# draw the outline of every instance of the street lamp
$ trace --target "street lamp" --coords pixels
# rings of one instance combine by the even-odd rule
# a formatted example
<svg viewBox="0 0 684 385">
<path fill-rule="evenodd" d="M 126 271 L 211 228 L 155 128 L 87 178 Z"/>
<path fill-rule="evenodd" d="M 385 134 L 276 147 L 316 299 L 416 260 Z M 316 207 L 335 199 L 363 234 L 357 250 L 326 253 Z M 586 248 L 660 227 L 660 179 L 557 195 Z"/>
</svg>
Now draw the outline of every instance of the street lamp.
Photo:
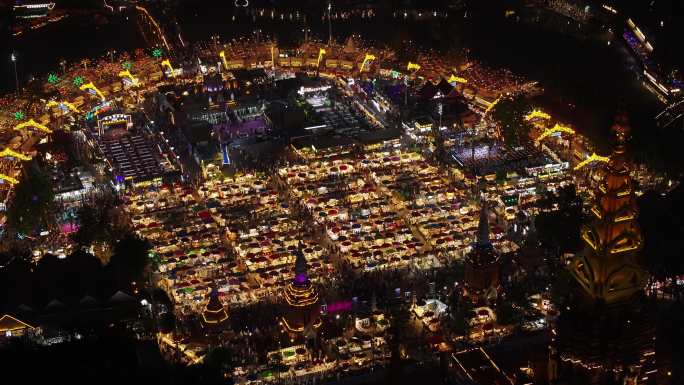
<svg viewBox="0 0 684 385">
<path fill-rule="evenodd" d="M 17 69 L 17 57 L 15 53 L 16 52 L 12 52 L 10 58 L 14 66 L 15 82 L 16 86 L 16 90 L 17 96 L 19 93 L 19 83 Z"/>
</svg>

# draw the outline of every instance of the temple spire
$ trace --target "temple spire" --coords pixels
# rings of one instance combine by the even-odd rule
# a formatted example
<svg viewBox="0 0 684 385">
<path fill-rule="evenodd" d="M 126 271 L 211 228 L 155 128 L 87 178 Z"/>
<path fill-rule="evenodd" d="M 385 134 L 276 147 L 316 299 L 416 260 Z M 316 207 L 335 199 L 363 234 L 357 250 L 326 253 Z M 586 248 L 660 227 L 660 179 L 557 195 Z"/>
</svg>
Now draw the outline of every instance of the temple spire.
<svg viewBox="0 0 684 385">
<path fill-rule="evenodd" d="M 296 258 L 295 263 L 294 271 L 295 275 L 294 279 L 294 283 L 298 285 L 302 285 L 308 283 L 307 262 L 305 257 L 302 251 L 303 245 L 300 241 L 299 247 L 294 253 Z"/>
<path fill-rule="evenodd" d="M 488 205 L 486 200 L 483 195 L 481 198 L 481 207 L 476 239 L 471 251 L 466 255 L 465 262 L 465 285 L 470 296 L 476 301 L 480 302 L 485 301 L 489 298 L 495 298 L 499 287 L 499 257 L 490 239 L 490 230 L 488 220 Z"/>
<path fill-rule="evenodd" d="M 491 245 L 490 238 L 490 232 L 488 220 L 488 210 L 487 203 L 486 199 L 482 198 L 481 201 L 481 207 L 479 220 L 478 224 L 477 241 L 477 246 L 486 246 Z"/>
</svg>

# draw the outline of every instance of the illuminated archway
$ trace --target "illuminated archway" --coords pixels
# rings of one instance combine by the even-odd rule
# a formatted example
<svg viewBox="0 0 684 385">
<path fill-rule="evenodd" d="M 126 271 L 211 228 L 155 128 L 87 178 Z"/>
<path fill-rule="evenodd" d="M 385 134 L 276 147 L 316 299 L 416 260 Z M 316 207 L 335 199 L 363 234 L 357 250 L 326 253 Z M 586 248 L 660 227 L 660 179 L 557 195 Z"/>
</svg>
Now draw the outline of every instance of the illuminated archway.
<svg viewBox="0 0 684 385">
<path fill-rule="evenodd" d="M 577 164 L 574 168 L 575 171 L 579 170 L 584 167 L 591 163 L 596 162 L 601 162 L 606 163 L 610 161 L 609 157 L 597 155 L 596 153 L 592 153 L 591 155 L 581 162 Z"/>
<path fill-rule="evenodd" d="M 91 82 L 79 86 L 81 87 L 78 88 L 82 91 L 86 91 L 90 93 L 98 96 L 101 100 L 102 101 L 106 101 L 105 97 L 99 89 Z"/>
<path fill-rule="evenodd" d="M 376 59 L 376 57 L 374 55 L 366 53 L 363 61 L 360 66 L 360 72 L 363 72 L 367 64 L 371 61 Z"/>
<path fill-rule="evenodd" d="M 538 143 L 542 140 L 555 133 L 566 133 L 571 134 L 571 135 L 575 133 L 575 131 L 569 127 L 560 125 L 559 124 L 555 124 L 554 126 L 545 130 L 539 135 L 535 141 L 537 143 Z"/>
<path fill-rule="evenodd" d="M 131 114 L 113 114 L 102 118 L 98 120 L 98 126 L 100 135 L 102 135 L 105 129 L 112 125 L 125 124 L 126 128 L 130 128 L 133 126 Z"/>
<path fill-rule="evenodd" d="M 52 133 L 52 130 L 51 130 L 47 127 L 39 123 L 32 119 L 30 119 L 27 121 L 19 124 L 14 127 L 13 130 L 17 131 L 24 130 L 30 128 L 34 128 L 46 133 Z"/>
</svg>

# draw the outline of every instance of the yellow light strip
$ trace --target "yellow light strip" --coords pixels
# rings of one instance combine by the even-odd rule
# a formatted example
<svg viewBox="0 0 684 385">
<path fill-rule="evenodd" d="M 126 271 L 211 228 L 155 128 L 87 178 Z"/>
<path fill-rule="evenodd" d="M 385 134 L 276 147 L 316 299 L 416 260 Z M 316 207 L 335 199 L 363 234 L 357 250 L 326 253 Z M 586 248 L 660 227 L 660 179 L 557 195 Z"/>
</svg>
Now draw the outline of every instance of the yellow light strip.
<svg viewBox="0 0 684 385">
<path fill-rule="evenodd" d="M 16 179 L 10 176 L 4 174 L 0 174 L 0 179 L 8 182 L 12 185 L 15 185 L 19 183 L 20 182 Z"/>
<path fill-rule="evenodd" d="M 418 71 L 421 67 L 419 64 L 415 63 L 413 63 L 409 61 L 407 65 L 407 70 L 409 71 L 414 70 L 414 73 Z"/>
<path fill-rule="evenodd" d="M 228 319 L 227 311 L 225 317 L 222 318 L 217 321 L 211 320 L 207 320 L 204 314 L 203 312 L 202 317 L 205 323 L 210 324 L 217 324 L 222 322 Z"/>
<path fill-rule="evenodd" d="M 74 112 L 79 112 L 78 108 L 74 105 L 71 103 L 67 101 L 55 102 L 57 101 L 49 101 L 46 105 L 46 109 L 51 109 L 49 108 L 56 107 L 65 106 L 70 110 Z"/>
<path fill-rule="evenodd" d="M 324 55 L 326 54 L 326 50 L 324 48 L 320 48 L 319 51 L 317 62 L 317 67 L 321 66 L 320 65 L 321 60 L 323 56 Z"/>
<path fill-rule="evenodd" d="M 633 215 L 628 215 L 624 216 L 618 217 L 614 219 L 614 223 L 618 223 L 619 222 L 631 220 L 635 218 L 635 216 Z"/>
<path fill-rule="evenodd" d="M 535 109 L 527 115 L 523 118 L 527 121 L 529 121 L 537 118 L 547 120 L 551 119 L 551 116 L 543 111 L 538 109 Z"/>
<path fill-rule="evenodd" d="M 360 72 L 363 72 L 366 65 L 369 62 L 376 59 L 376 58 L 374 55 L 366 53 L 363 61 L 361 64 L 360 68 Z"/>
<path fill-rule="evenodd" d="M 610 161 L 609 157 L 600 156 L 595 153 L 592 153 L 592 155 L 574 167 L 575 172 L 576 171 L 595 161 L 602 162 L 606 163 Z"/>
<path fill-rule="evenodd" d="M 452 74 L 447 81 L 449 83 L 458 83 L 465 84 L 468 82 L 467 79 L 457 76 L 456 76 Z"/>
<path fill-rule="evenodd" d="M 0 316 L 0 320 L 2 320 L 6 318 L 9 318 L 15 321 L 16 322 L 21 324 L 31 329 L 33 329 L 36 327 L 29 325 L 29 324 L 18 319 L 8 314 L 6 314 L 1 317 Z M 18 330 L 18 328 L 17 328 L 9 330 Z"/>
<path fill-rule="evenodd" d="M 27 121 L 19 124 L 14 127 L 13 130 L 22 130 L 26 128 L 35 128 L 46 133 L 52 133 L 52 130 L 51 130 L 47 127 L 39 123 L 32 119 L 30 119 Z"/>
<path fill-rule="evenodd" d="M 170 59 L 164 59 L 161 63 L 162 66 L 167 66 L 168 68 L 171 72 L 171 76 L 175 75 L 174 74 L 174 71 L 169 60 Z"/>
<path fill-rule="evenodd" d="M 1 151 L 0 152 L 0 157 L 8 157 L 15 158 L 26 161 L 31 159 L 32 157 L 23 154 L 15 151 L 9 148 L 6 148 Z"/>
<path fill-rule="evenodd" d="M 221 50 L 223 51 L 220 51 L 219 55 L 222 60 L 223 64 L 225 69 L 228 69 L 228 66 L 225 54 L 225 51 Z M 169 66 L 170 68 L 170 64 L 169 62 Z M 162 64 L 164 64 L 163 61 Z"/>
<path fill-rule="evenodd" d="M 537 144 L 538 143 L 545 138 L 553 134 L 558 132 L 563 133 L 573 134 L 576 132 L 571 128 L 566 126 L 558 125 L 560 124 L 555 124 L 552 128 L 546 129 L 536 140 Z"/>
<path fill-rule="evenodd" d="M 284 325 L 289 331 L 296 332 L 302 332 L 304 331 L 304 327 L 298 327 L 296 328 L 291 326 L 287 321 L 286 317 L 281 317 L 281 319 Z M 316 323 L 313 324 L 314 329 L 315 329 L 319 328 L 322 324 L 322 320 L 318 319 Z"/>
<path fill-rule="evenodd" d="M 502 97 L 503 96 L 499 96 L 498 98 L 487 107 L 484 113 L 485 115 L 489 112 L 498 104 Z"/>
<path fill-rule="evenodd" d="M 129 79 L 133 85 L 137 85 L 139 84 L 139 80 L 132 75 L 129 70 L 125 70 L 119 72 L 118 76 L 122 78 L 126 77 L 129 78 Z"/>
<path fill-rule="evenodd" d="M 639 245 L 635 245 L 633 246 L 628 246 L 616 249 L 612 249 L 611 252 L 611 254 L 615 254 L 627 251 L 630 251 L 638 249 Z"/>
<path fill-rule="evenodd" d="M 89 82 L 79 87 L 80 90 L 83 91 L 91 90 L 95 92 L 97 96 L 99 96 L 102 101 L 105 101 L 105 97 L 102 93 L 93 83 L 94 82 Z"/>
<path fill-rule="evenodd" d="M 587 233 L 583 233 L 582 236 L 582 237 L 587 244 L 593 249 L 596 250 L 596 246 L 593 242 L 586 234 Z"/>
</svg>

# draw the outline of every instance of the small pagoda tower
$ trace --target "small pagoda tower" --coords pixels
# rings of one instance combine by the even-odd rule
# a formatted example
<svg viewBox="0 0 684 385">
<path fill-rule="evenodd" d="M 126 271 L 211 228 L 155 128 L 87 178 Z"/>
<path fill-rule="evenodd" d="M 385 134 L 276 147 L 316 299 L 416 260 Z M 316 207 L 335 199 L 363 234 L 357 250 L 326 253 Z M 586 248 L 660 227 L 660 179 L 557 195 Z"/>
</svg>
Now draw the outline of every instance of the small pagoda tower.
<svg viewBox="0 0 684 385">
<path fill-rule="evenodd" d="M 500 269 L 499 262 L 500 259 L 490 240 L 490 235 L 488 219 L 488 209 L 486 200 L 483 197 L 482 201 L 476 241 L 471 251 L 465 258 L 465 282 L 467 293 L 476 301 L 481 301 L 496 297 L 499 286 L 499 273 Z"/>
<path fill-rule="evenodd" d="M 302 333 L 306 330 L 312 330 L 317 328 L 321 325 L 320 312 L 320 302 L 318 293 L 316 289 L 309 279 L 307 272 L 307 262 L 301 250 L 301 245 L 295 253 L 296 258 L 294 270 L 295 275 L 293 279 L 285 288 L 283 295 L 287 308 L 282 319 L 283 326 L 289 333 Z"/>
<path fill-rule="evenodd" d="M 214 287 L 208 296 L 209 300 L 202 313 L 202 317 L 203 325 L 207 327 L 218 328 L 223 327 L 229 318 L 228 313 L 219 299 L 218 292 Z"/>
<path fill-rule="evenodd" d="M 595 200 L 591 210 L 592 219 L 583 227 L 581 235 L 586 247 L 570 263 L 568 267 L 577 285 L 569 302 L 564 306 L 557 323 L 558 337 L 552 347 L 554 352 L 550 357 L 550 364 L 555 370 L 549 372 L 551 383 L 566 384 L 579 383 L 593 385 L 618 383 L 623 384 L 645 384 L 652 380 L 655 363 L 655 325 L 651 305 L 643 293 L 649 274 L 644 270 L 641 256 L 642 236 L 637 223 L 637 207 L 633 182 L 630 176 L 630 167 L 625 155 L 625 142 L 629 134 L 629 127 L 626 116 L 619 114 L 612 129 L 618 140 L 604 174 L 595 192 Z"/>
</svg>

